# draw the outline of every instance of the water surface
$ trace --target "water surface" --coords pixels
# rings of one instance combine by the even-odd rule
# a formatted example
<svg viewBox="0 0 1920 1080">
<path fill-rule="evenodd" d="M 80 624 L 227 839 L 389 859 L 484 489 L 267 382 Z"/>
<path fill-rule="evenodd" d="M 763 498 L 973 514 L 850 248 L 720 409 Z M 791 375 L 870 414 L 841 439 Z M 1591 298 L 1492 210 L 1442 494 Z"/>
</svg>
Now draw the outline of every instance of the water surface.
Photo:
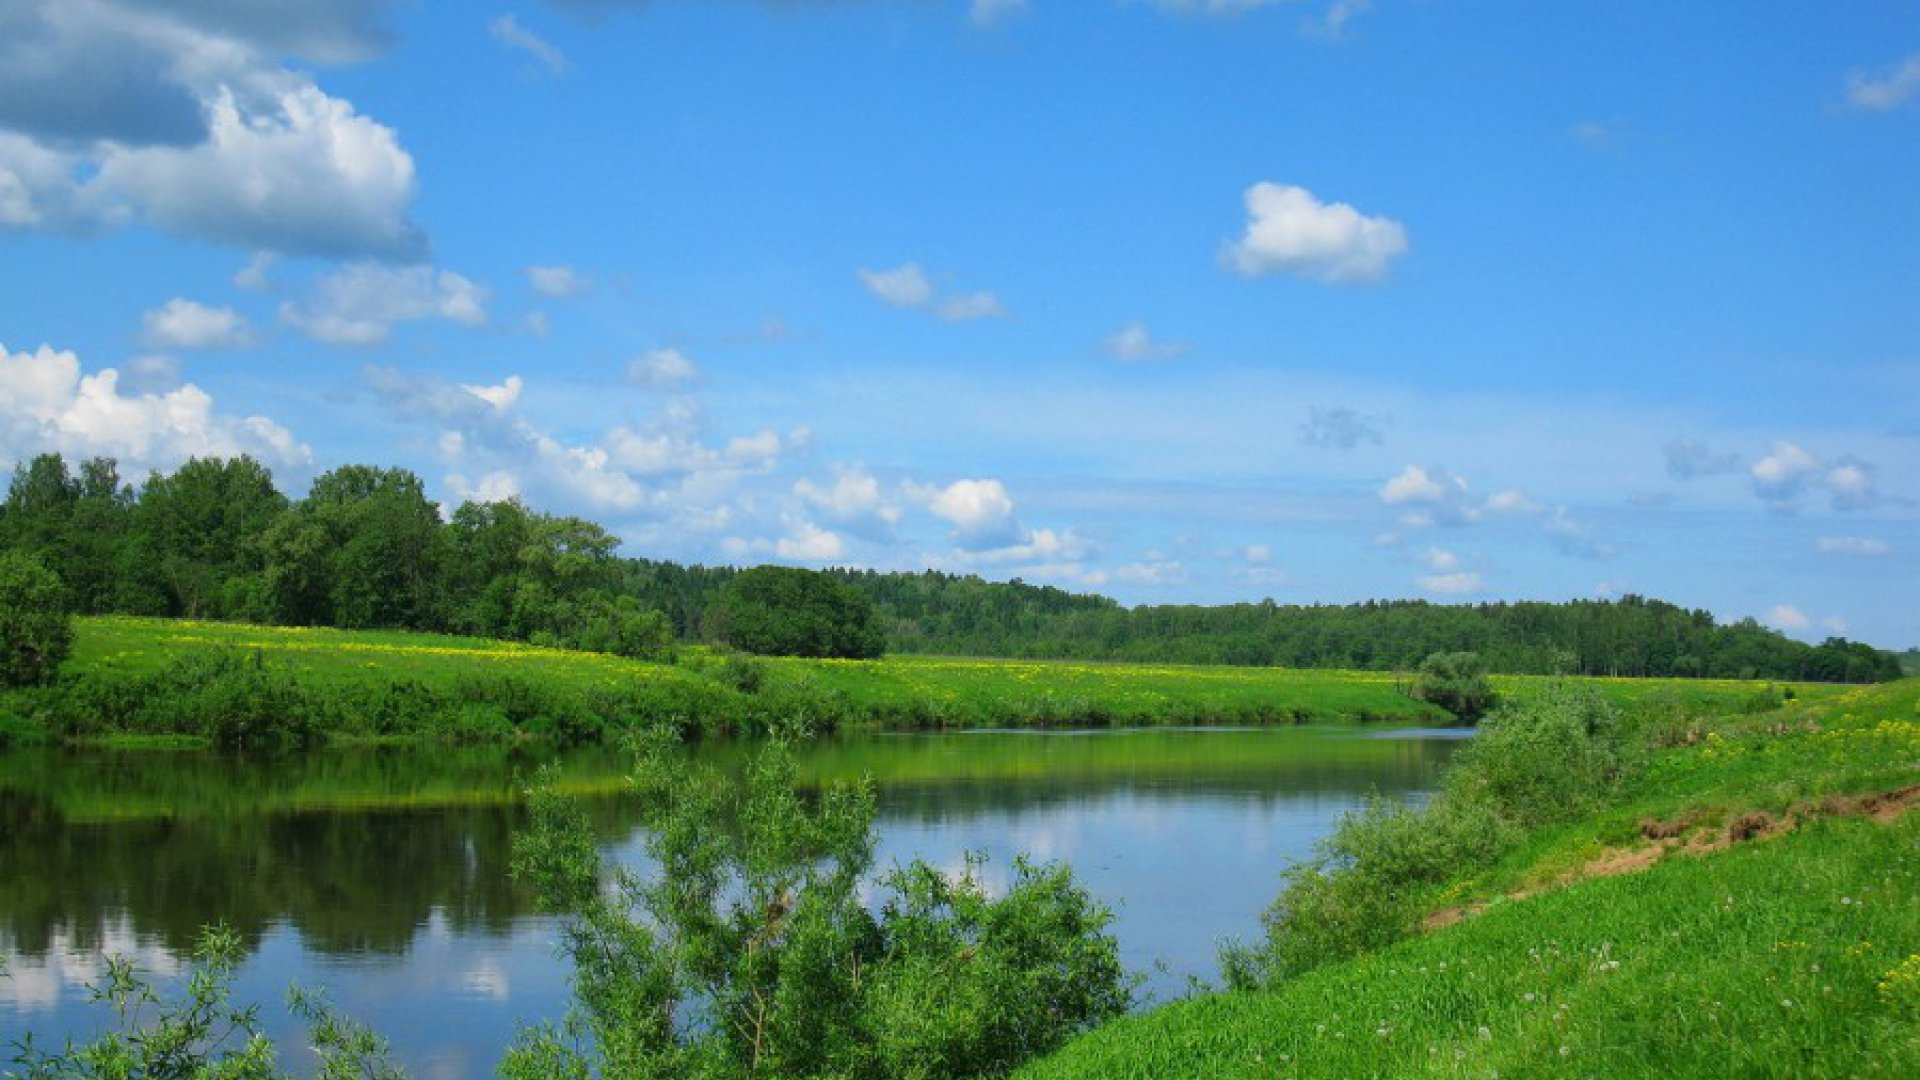
<svg viewBox="0 0 1920 1080">
<path fill-rule="evenodd" d="M 524 818 L 513 797 L 539 762 L 503 753 L 359 749 L 262 762 L 204 753 L 18 752 L 0 757 L 0 954 L 13 974 L 0 978 L 0 1045 L 32 1031 L 40 1041 L 90 1033 L 106 1018 L 83 1002 L 108 953 L 129 954 L 160 975 L 178 972 L 201 925 L 224 918 L 248 944 L 235 996 L 262 1002 L 275 1035 L 292 1032 L 278 1004 L 289 981 L 325 987 L 346 1012 L 374 1023 L 418 1076 L 484 1075 L 520 1021 L 559 1017 L 567 1004 L 566 967 L 553 953 L 557 927 L 508 876 L 511 837 Z M 1162 999 L 1181 992 L 1189 976 L 1212 978 L 1219 939 L 1252 936 L 1284 870 L 1370 793 L 1417 800 L 1430 790 L 1457 732 L 1306 727 L 867 735 L 824 741 L 800 749 L 805 782 L 868 775 L 877 783 L 879 865 L 919 858 L 958 870 L 968 851 L 985 852 L 988 883 L 1007 881 L 1015 853 L 1070 862 L 1083 883 L 1112 907 L 1125 964 L 1148 975 L 1147 991 Z M 585 798 L 606 851 L 636 865 L 642 849 L 619 755 L 600 749 L 563 758 L 564 784 Z M 697 751 L 731 767 L 747 752 L 737 743 Z"/>
</svg>

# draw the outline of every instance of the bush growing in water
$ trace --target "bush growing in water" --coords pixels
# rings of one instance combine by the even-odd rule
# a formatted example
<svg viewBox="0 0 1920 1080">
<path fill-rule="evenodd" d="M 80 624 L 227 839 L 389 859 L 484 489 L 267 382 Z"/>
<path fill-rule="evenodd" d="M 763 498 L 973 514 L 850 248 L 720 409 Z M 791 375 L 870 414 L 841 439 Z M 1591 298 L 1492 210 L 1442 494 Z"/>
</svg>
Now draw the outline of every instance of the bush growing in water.
<svg viewBox="0 0 1920 1080">
<path fill-rule="evenodd" d="M 650 882 L 623 868 L 604 869 L 581 811 L 545 789 L 533 792 L 534 827 L 516 843 L 516 872 L 533 883 L 545 907 L 568 915 L 564 946 L 574 962 L 577 1007 L 566 1023 L 525 1029 L 503 1065 L 503 1074 L 525 1079 L 561 1076 L 928 1078 L 997 1075 L 1125 1009 L 1131 993 L 1106 926 L 1110 916 L 1064 870 L 1017 862 L 1010 892 L 990 900 L 972 869 L 956 880 L 920 862 L 881 877 L 891 896 L 876 918 L 861 901 L 860 884 L 873 862 L 873 796 L 866 786 L 836 785 L 810 800 L 794 792 L 794 758 L 778 740 L 754 760 L 742 785 L 709 770 L 689 770 L 673 749 L 669 732 L 644 739 L 636 781 L 647 805 L 648 853 L 661 870 Z"/>
<path fill-rule="evenodd" d="M 1376 797 L 1361 812 L 1344 816 L 1313 859 L 1289 869 L 1283 891 L 1265 913 L 1266 940 L 1254 946 L 1231 945 L 1221 953 L 1227 985 L 1239 989 L 1263 986 L 1387 945 L 1413 932 L 1435 886 L 1467 869 L 1488 866 L 1511 848 L 1525 831 L 1574 818 L 1605 796 L 1620 778 L 1628 762 L 1619 714 L 1592 688 L 1558 684 L 1527 704 L 1502 707 L 1484 721 L 1477 736 L 1457 753 L 1439 794 L 1420 810 Z"/>
<path fill-rule="evenodd" d="M 37 685 L 51 680 L 72 649 L 73 633 L 64 590 L 57 575 L 32 556 L 0 550 L 0 687 Z"/>
</svg>

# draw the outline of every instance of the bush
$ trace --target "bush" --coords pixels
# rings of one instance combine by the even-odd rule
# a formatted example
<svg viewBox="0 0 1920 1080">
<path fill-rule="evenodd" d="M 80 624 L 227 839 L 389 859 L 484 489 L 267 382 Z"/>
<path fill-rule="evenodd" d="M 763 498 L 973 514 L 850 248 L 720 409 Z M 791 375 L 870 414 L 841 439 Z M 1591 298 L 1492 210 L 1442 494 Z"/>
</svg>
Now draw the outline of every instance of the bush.
<svg viewBox="0 0 1920 1080">
<path fill-rule="evenodd" d="M 1488 679 L 1488 665 L 1478 653 L 1470 652 L 1432 653 L 1421 664 L 1413 691 L 1414 698 L 1435 704 L 1463 720 L 1476 719 L 1492 708 L 1497 699 Z"/>
<path fill-rule="evenodd" d="M 752 761 L 743 782 L 689 766 L 667 730 L 643 737 L 635 780 L 645 811 L 648 861 L 659 869 L 649 881 L 622 867 L 604 868 L 582 810 L 543 788 L 531 792 L 534 826 L 516 842 L 515 873 L 532 883 L 543 907 L 566 914 L 564 944 L 575 965 L 576 1010 L 564 1024 L 525 1029 L 501 1067 L 505 1076 L 818 1077 L 870 1080 L 998 1075 L 1125 1009 L 1130 996 L 1105 912 L 1062 869 L 1019 864 L 1008 895 L 991 900 L 972 869 L 954 879 L 918 862 L 881 879 L 892 895 L 875 917 L 860 895 L 873 858 L 873 794 L 866 785 L 836 785 L 810 799 L 794 792 L 795 760 L 778 739 Z"/>
<path fill-rule="evenodd" d="M 1421 809 L 1375 797 L 1360 812 L 1345 814 L 1313 859 L 1289 869 L 1283 891 L 1263 916 L 1266 940 L 1253 946 L 1228 945 L 1222 952 L 1223 973 L 1230 988 L 1245 989 L 1266 986 L 1389 944 L 1415 932 L 1438 887 L 1461 874 L 1491 865 L 1516 844 L 1525 831 L 1571 818 L 1604 796 L 1619 779 L 1627 761 L 1618 713 L 1591 689 L 1557 684 L 1523 706 L 1506 706 L 1487 718 L 1476 737 L 1457 753 L 1440 793 Z"/>
<path fill-rule="evenodd" d="M 51 682 L 60 665 L 72 651 L 73 633 L 65 592 L 57 575 L 33 556 L 0 551 L 0 686 L 29 686 Z"/>
</svg>

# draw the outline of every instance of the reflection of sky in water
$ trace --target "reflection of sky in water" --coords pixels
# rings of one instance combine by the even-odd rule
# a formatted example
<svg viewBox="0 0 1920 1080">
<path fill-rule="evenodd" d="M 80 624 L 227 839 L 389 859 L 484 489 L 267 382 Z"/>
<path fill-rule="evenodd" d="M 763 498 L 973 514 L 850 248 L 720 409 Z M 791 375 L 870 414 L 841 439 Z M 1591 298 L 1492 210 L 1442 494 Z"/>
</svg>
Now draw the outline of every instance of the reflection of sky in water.
<svg viewBox="0 0 1920 1080">
<path fill-rule="evenodd" d="M 1162 1001 L 1183 991 L 1188 975 L 1213 978 L 1219 941 L 1257 936 L 1259 914 L 1279 889 L 1282 869 L 1305 854 L 1374 784 L 1354 765 L 1216 773 L 1145 770 L 1071 776 L 1081 748 L 1107 740 L 1029 734 L 1017 741 L 1044 754 L 1049 766 L 1024 779 L 922 779 L 881 790 L 876 854 L 879 871 L 918 857 L 953 874 L 962 871 L 968 851 L 987 855 L 981 878 L 997 893 L 1008 888 L 1015 854 L 1070 862 L 1080 882 L 1113 910 L 1125 967 L 1148 976 L 1144 989 Z M 398 944 L 349 947 L 316 939 L 296 924 L 341 925 L 307 910 L 284 911 L 259 929 L 258 947 L 236 974 L 234 1001 L 259 1003 L 266 1029 L 283 1048 L 303 1048 L 305 1039 L 281 1005 L 289 982 L 320 989 L 345 1015 L 365 1021 L 393 1042 L 412 1074 L 427 1078 L 485 1075 L 520 1023 L 561 1018 L 569 999 L 566 964 L 556 957 L 557 923 L 510 906 L 497 919 L 452 917 L 448 902 L 473 903 L 464 893 L 420 908 L 421 889 L 408 890 L 408 847 L 373 866 L 393 883 L 385 892 L 361 885 L 352 914 L 380 927 L 398 919 Z M 62 923 L 40 930 L 46 947 L 23 952 L 16 912 L 0 911 L 0 953 L 12 975 L 0 978 L 0 1046 L 31 1030 L 42 1046 L 95 1033 L 110 1017 L 99 1006 L 85 1007 L 87 984 L 101 977 L 103 952 L 134 956 L 146 971 L 177 976 L 182 961 L 155 936 L 142 935 L 122 909 L 109 907 L 101 925 L 82 935 Z M 508 828 L 473 818 L 421 819 L 414 825 L 376 830 L 374 838 L 439 826 L 454 829 L 463 889 L 505 865 L 500 851 L 475 851 L 476 835 L 501 844 Z M 1381 788 L 1398 798 L 1421 799 L 1412 786 L 1429 783 L 1438 757 L 1373 773 Z M 624 864 L 640 866 L 642 844 L 626 816 L 607 821 L 610 852 Z M 961 745 L 935 741 L 902 748 L 965 755 Z M 311 1070 L 304 1050 L 292 1049 L 294 1068 Z M 323 862 L 297 870 L 325 882 Z M 121 897 L 142 887 L 142 880 L 127 880 Z M 221 913 L 185 913 L 200 922 Z M 135 858 L 127 874 L 147 873 Z"/>
</svg>

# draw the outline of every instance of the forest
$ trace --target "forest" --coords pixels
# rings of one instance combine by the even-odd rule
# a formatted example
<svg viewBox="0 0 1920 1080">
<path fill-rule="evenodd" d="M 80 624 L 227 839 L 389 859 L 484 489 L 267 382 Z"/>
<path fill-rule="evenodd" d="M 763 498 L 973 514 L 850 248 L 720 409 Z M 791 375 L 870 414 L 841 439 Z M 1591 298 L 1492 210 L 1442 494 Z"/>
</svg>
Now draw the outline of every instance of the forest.
<svg viewBox="0 0 1920 1080">
<path fill-rule="evenodd" d="M 132 485 L 110 458 L 91 458 L 73 467 L 58 454 L 44 454 L 16 466 L 0 511 L 0 549 L 31 555 L 57 574 L 76 613 L 183 617 L 283 625 L 451 632 L 651 658 L 667 657 L 675 642 L 722 641 L 747 624 L 726 602 L 740 570 L 619 556 L 617 538 L 593 521 L 538 512 L 516 501 L 463 504 L 444 514 L 417 475 L 402 469 L 350 464 L 324 473 L 301 500 L 282 494 L 268 469 L 249 457 L 198 458 Z M 1345 605 L 1254 603 L 1125 607 L 1111 598 L 1021 582 L 994 583 L 969 575 L 836 569 L 823 574 L 867 599 L 878 631 L 814 655 L 899 653 L 1408 671 L 1434 653 L 1475 652 L 1497 673 L 1645 677 L 1704 677 L 1869 682 L 1900 678 L 1902 661 L 1892 653 L 1836 637 L 1808 646 L 1747 619 L 1723 625 L 1710 613 L 1631 595 L 1615 600 L 1457 604 L 1392 599 Z M 827 592 L 844 621 L 868 616 Z"/>
</svg>

